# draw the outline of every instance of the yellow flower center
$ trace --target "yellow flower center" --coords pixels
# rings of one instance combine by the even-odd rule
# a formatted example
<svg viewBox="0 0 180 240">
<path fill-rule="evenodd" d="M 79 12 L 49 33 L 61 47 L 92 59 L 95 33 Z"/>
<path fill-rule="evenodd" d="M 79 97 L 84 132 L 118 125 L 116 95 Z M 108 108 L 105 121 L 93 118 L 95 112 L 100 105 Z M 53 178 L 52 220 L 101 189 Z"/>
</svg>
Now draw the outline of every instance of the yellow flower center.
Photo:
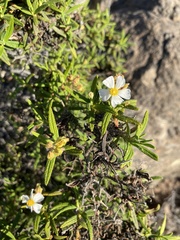
<svg viewBox="0 0 180 240">
<path fill-rule="evenodd" d="M 27 202 L 27 206 L 30 207 L 34 205 L 35 203 L 33 199 L 29 199 Z"/>
<path fill-rule="evenodd" d="M 111 96 L 117 96 L 118 94 L 118 89 L 116 88 L 112 88 L 108 91 L 110 91 Z"/>
</svg>

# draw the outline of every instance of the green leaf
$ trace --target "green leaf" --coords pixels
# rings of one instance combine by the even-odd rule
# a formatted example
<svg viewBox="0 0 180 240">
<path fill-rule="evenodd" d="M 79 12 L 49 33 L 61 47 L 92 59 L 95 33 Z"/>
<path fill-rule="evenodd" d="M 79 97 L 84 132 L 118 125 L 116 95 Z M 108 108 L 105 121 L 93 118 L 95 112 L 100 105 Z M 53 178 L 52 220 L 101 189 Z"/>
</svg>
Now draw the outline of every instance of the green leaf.
<svg viewBox="0 0 180 240">
<path fill-rule="evenodd" d="M 134 153 L 131 143 L 128 142 L 127 145 L 126 154 L 125 152 L 124 160 L 131 160 L 133 155 L 134 155 Z"/>
<path fill-rule="evenodd" d="M 47 238 L 50 239 L 51 233 L 51 232 L 50 228 L 51 230 L 50 221 L 47 221 L 46 225 L 45 226 L 45 233 Z"/>
<path fill-rule="evenodd" d="M 52 237 L 56 240 L 68 239 L 68 237 L 66 236 L 54 236 Z"/>
<path fill-rule="evenodd" d="M 51 100 L 49 106 L 49 113 L 48 118 L 50 131 L 53 135 L 53 139 L 56 140 L 57 140 L 57 139 L 59 136 L 59 134 L 57 126 L 53 112 L 52 107 L 53 100 Z"/>
<path fill-rule="evenodd" d="M 1 231 L 9 238 L 12 240 L 16 240 L 16 239 L 12 233 L 7 229 L 2 229 L 4 230 L 0 230 Z"/>
<path fill-rule="evenodd" d="M 112 116 L 112 113 L 106 112 L 104 115 L 102 123 L 102 128 L 101 135 L 103 136 L 106 132 L 110 121 Z"/>
<path fill-rule="evenodd" d="M 166 216 L 165 214 L 163 222 L 160 229 L 160 236 L 164 233 L 166 226 Z"/>
<path fill-rule="evenodd" d="M 76 11 L 83 6 L 84 6 L 84 2 L 83 4 L 76 4 L 72 7 L 67 10 L 65 14 L 71 14 L 71 13 Z"/>
<path fill-rule="evenodd" d="M 137 228 L 135 229 L 139 229 L 139 226 L 137 216 L 135 212 L 135 209 L 132 207 L 130 211 L 132 219 L 133 222 L 135 227 Z"/>
<path fill-rule="evenodd" d="M 86 213 L 83 213 L 81 214 L 86 224 L 88 231 L 89 235 L 89 239 L 92 240 L 94 239 L 93 228 L 93 227 L 90 220 L 87 215 Z"/>
<path fill-rule="evenodd" d="M 97 86 L 98 77 L 95 77 L 92 83 L 91 88 L 91 92 L 93 92 L 93 104 L 95 104 L 99 102 L 99 95 L 98 91 Z"/>
<path fill-rule="evenodd" d="M 36 14 L 42 11 L 43 10 L 48 7 L 48 4 L 47 3 L 43 3 L 42 5 L 35 10 L 35 14 Z"/>
<path fill-rule="evenodd" d="M 71 155 L 78 156 L 82 153 L 82 150 L 80 150 L 72 146 L 66 146 L 64 147 L 66 152 L 66 153 Z"/>
<path fill-rule="evenodd" d="M 91 92 L 95 93 L 95 92 L 97 88 L 98 77 L 95 77 L 93 81 L 92 80 L 91 88 Z"/>
<path fill-rule="evenodd" d="M 31 13 L 35 12 L 34 11 L 33 6 L 30 0 L 26 0 L 28 7 Z"/>
<path fill-rule="evenodd" d="M 64 212 L 76 209 L 76 206 L 74 205 L 68 205 L 68 206 L 62 209 L 57 213 L 55 215 L 53 218 L 53 219 L 57 218 L 60 214 L 64 213 Z"/>
<path fill-rule="evenodd" d="M 4 47 L 2 44 L 0 47 L 0 57 L 3 53 Z"/>
<path fill-rule="evenodd" d="M 65 88 L 70 95 L 74 97 L 77 101 L 84 103 L 86 103 L 86 104 L 90 102 L 90 100 L 88 98 L 84 97 L 85 96 L 81 94 L 75 91 L 74 91 L 68 87 L 66 85 Z"/>
<path fill-rule="evenodd" d="M 36 234 L 34 235 L 33 236 L 34 239 L 44 240 L 39 234 Z"/>
<path fill-rule="evenodd" d="M 50 160 L 47 160 L 45 171 L 45 177 L 44 175 L 45 179 L 44 181 L 46 186 L 47 185 L 48 185 L 49 182 L 52 174 L 52 170 L 53 171 L 56 159 L 57 158 L 54 158 Z"/>
<path fill-rule="evenodd" d="M 60 29 L 55 26 L 52 27 L 52 28 L 56 33 L 65 38 L 67 37 L 63 30 Z"/>
<path fill-rule="evenodd" d="M 48 193 L 43 193 L 44 196 L 57 196 L 62 195 L 62 192 L 60 191 L 54 191 L 56 192 Z"/>
<path fill-rule="evenodd" d="M 7 29 L 6 28 L 6 32 L 4 38 L 5 44 L 7 42 L 13 33 L 14 29 L 14 20 L 13 16 L 11 16 L 9 21 L 9 25 Z"/>
<path fill-rule="evenodd" d="M 94 107 L 95 109 L 102 113 L 104 113 L 108 112 L 114 114 L 116 114 L 116 112 L 112 107 L 102 104 L 95 104 Z"/>
<path fill-rule="evenodd" d="M 22 27 L 25 25 L 19 20 L 13 16 L 14 21 L 14 23 Z M 10 21 L 10 19 L 12 16 L 11 14 L 7 14 L 2 18 L 8 21 Z"/>
<path fill-rule="evenodd" d="M 125 116 L 121 114 L 118 114 L 117 118 L 122 121 L 126 123 L 131 123 L 137 125 L 139 124 L 139 122 L 133 118 Z"/>
<path fill-rule="evenodd" d="M 34 229 L 35 233 L 38 233 L 40 220 L 41 219 L 41 215 L 36 215 L 34 223 Z"/>
<path fill-rule="evenodd" d="M 8 65 L 10 65 L 10 61 L 6 52 L 4 48 L 4 46 L 0 46 L 0 59 L 6 63 Z"/>
<path fill-rule="evenodd" d="M 120 106 L 123 106 L 124 108 L 133 110 L 137 111 L 138 109 L 136 105 L 137 105 L 137 100 L 131 99 L 132 100 L 127 100 L 123 102 Z"/>
<path fill-rule="evenodd" d="M 16 5 L 16 8 L 23 12 L 24 13 L 28 15 L 32 16 L 32 13 L 26 9 Z"/>
<path fill-rule="evenodd" d="M 61 8 L 57 8 L 55 5 L 50 3 L 52 1 L 49 1 L 47 2 L 50 8 L 55 11 L 62 14 L 62 9 Z"/>
<path fill-rule="evenodd" d="M 55 206 L 51 209 L 51 212 L 62 209 L 63 208 L 69 205 L 69 203 L 67 202 L 63 203 L 61 203 Z"/>
<path fill-rule="evenodd" d="M 16 48 L 22 48 L 23 46 L 24 45 L 17 41 L 7 41 L 5 45 L 8 47 L 13 48 L 13 49 Z"/>
<path fill-rule="evenodd" d="M 147 148 L 137 143 L 133 142 L 132 141 L 132 145 L 136 146 L 138 149 L 146 155 L 153 159 L 154 160 L 158 161 L 158 157 L 155 153 L 151 151 Z"/>
<path fill-rule="evenodd" d="M 136 135 L 138 138 L 141 136 L 146 128 L 148 122 L 149 116 L 149 115 L 148 111 L 146 111 L 143 118 L 142 123 L 139 124 L 137 128 Z"/>
<path fill-rule="evenodd" d="M 53 230 L 53 231 L 56 235 L 56 236 L 60 235 L 58 233 L 58 228 L 57 230 L 56 224 L 53 218 L 50 216 L 50 220 L 51 226 Z"/>
<path fill-rule="evenodd" d="M 60 226 L 60 228 L 65 228 L 74 224 L 77 223 L 77 215 L 75 215 L 71 217 Z"/>
</svg>

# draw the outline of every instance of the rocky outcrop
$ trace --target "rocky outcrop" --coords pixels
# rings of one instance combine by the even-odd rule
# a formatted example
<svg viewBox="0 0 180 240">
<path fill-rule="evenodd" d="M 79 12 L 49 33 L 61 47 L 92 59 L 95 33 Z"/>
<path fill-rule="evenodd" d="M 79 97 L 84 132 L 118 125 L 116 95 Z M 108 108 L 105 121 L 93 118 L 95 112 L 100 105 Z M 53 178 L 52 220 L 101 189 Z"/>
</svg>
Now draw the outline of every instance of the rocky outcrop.
<svg viewBox="0 0 180 240">
<path fill-rule="evenodd" d="M 150 115 L 150 121 L 148 129 L 148 135 L 154 139 L 160 159 L 161 164 L 149 165 L 153 173 L 161 174 L 165 174 L 170 171 L 177 174 L 180 170 L 180 93 L 179 95 L 180 88 L 180 0 L 154 0 L 150 1 L 142 0 L 120 0 L 112 5 L 112 12 L 119 29 L 124 29 L 130 37 L 131 44 L 127 56 L 127 63 L 126 67 L 127 71 L 126 78 L 131 84 L 131 88 L 133 91 L 133 97 L 137 99 L 143 114 L 145 109 L 149 109 Z"/>
</svg>

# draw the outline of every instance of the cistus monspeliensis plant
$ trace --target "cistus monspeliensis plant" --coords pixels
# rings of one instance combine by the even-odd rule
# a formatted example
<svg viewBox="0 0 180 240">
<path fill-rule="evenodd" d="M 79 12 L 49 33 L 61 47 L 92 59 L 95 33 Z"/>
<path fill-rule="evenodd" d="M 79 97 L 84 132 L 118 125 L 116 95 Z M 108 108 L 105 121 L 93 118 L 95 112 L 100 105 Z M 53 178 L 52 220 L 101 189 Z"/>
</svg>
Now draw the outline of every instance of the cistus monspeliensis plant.
<svg viewBox="0 0 180 240">
<path fill-rule="evenodd" d="M 157 227 L 152 215 L 160 206 L 151 207 L 149 203 L 151 199 L 145 192 L 153 178 L 144 169 L 132 169 L 134 148 L 138 148 L 142 153 L 142 160 L 144 154 L 154 160 L 158 160 L 151 140 L 145 138 L 145 131 L 148 121 L 148 112 L 145 112 L 142 121 L 137 121 L 134 112 L 138 110 L 135 99 L 131 99 L 131 85 L 125 82 L 124 53 L 129 46 L 128 37 L 123 30 L 119 32 L 115 30 L 115 24 L 112 20 L 108 11 L 101 11 L 100 8 L 89 10 L 88 1 L 78 4 L 71 0 L 65 0 L 10 1 L 6 0 L 0 3 L 0 13 L 1 23 L 0 34 L 1 84 L 6 86 L 10 81 L 14 88 L 6 96 L 12 100 L 12 108 L 10 113 L 3 112 L 7 119 L 12 125 L 16 137 L 6 138 L 0 156 L 0 165 L 2 182 L 1 189 L 1 195 L 0 240 L 11 239 L 25 240 L 32 239 L 66 239 L 73 240 L 88 239 L 92 240 L 113 239 L 179 239 L 171 234 L 165 234 L 166 216 L 161 226 Z M 25 95 L 21 103 L 16 99 Z"/>
</svg>

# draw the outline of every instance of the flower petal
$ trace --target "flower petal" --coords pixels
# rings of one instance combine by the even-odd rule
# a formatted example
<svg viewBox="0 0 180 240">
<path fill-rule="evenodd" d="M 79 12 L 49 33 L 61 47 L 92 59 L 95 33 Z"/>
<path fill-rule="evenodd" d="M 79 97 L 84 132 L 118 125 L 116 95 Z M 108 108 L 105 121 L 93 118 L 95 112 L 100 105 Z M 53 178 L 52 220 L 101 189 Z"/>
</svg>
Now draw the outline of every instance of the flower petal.
<svg viewBox="0 0 180 240">
<path fill-rule="evenodd" d="M 104 85 L 109 88 L 114 88 L 114 78 L 115 77 L 111 76 L 107 78 L 103 81 L 103 83 Z"/>
<path fill-rule="evenodd" d="M 124 77 L 120 75 L 120 77 L 119 75 L 116 79 L 116 87 L 117 89 L 121 88 L 125 85 L 125 81 Z"/>
<path fill-rule="evenodd" d="M 35 203 L 33 207 L 34 213 L 35 211 L 38 215 L 40 213 L 42 206 L 42 204 L 41 204 L 36 203 L 36 205 Z"/>
<path fill-rule="evenodd" d="M 121 89 L 123 90 L 119 90 L 118 96 L 123 98 L 124 99 L 130 99 L 131 97 L 131 90 L 129 89 Z"/>
<path fill-rule="evenodd" d="M 39 202 L 43 201 L 44 197 L 41 193 L 36 193 L 33 197 L 33 199 L 35 203 L 39 203 Z"/>
<path fill-rule="evenodd" d="M 22 203 L 26 203 L 29 199 L 29 196 L 27 195 L 22 195 L 21 197 Z"/>
<path fill-rule="evenodd" d="M 31 189 L 30 199 L 31 198 L 32 199 L 34 195 L 34 189 Z"/>
<path fill-rule="evenodd" d="M 112 96 L 111 101 L 112 108 L 113 106 L 114 108 L 119 104 L 121 104 L 124 100 L 119 96 Z"/>
<path fill-rule="evenodd" d="M 108 89 L 100 89 L 99 92 L 100 97 L 102 100 L 103 101 L 107 101 L 110 97 L 111 96 Z"/>
</svg>

